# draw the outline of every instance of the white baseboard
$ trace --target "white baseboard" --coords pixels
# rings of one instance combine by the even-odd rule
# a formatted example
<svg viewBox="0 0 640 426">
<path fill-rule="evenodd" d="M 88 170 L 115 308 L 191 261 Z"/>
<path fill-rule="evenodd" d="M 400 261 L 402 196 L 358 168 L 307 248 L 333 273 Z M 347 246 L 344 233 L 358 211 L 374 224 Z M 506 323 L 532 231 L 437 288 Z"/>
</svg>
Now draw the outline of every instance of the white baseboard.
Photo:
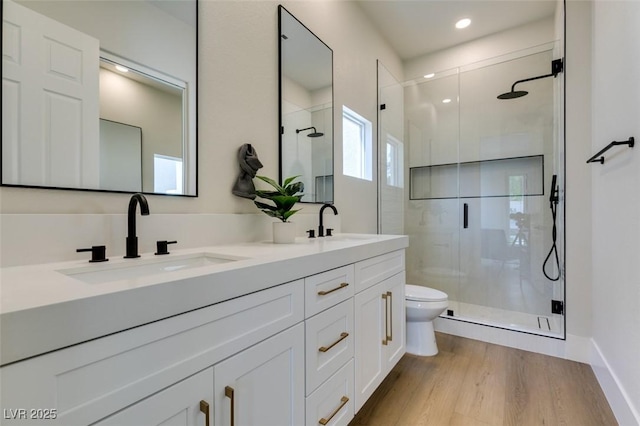
<svg viewBox="0 0 640 426">
<path fill-rule="evenodd" d="M 612 409 L 617 420 L 621 426 L 636 426 L 640 425 L 640 414 L 637 407 L 634 407 L 631 399 L 622 386 L 618 378 L 611 368 L 596 342 L 590 338 L 591 354 L 590 363 L 598 381 Z"/>
</svg>

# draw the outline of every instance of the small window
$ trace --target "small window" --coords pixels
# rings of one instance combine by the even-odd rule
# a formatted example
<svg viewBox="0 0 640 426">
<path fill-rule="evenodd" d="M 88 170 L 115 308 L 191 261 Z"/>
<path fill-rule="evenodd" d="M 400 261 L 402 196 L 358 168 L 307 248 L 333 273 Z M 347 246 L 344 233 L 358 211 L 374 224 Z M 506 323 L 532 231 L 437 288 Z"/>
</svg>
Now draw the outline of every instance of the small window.
<svg viewBox="0 0 640 426">
<path fill-rule="evenodd" d="M 403 144 L 391 135 L 387 135 L 386 150 L 386 182 L 388 186 L 402 188 L 403 186 L 404 174 L 403 176 L 404 159 Z"/>
<path fill-rule="evenodd" d="M 154 154 L 154 192 L 168 194 L 183 194 L 183 163 L 181 158 L 167 156 L 158 154 Z"/>
<path fill-rule="evenodd" d="M 343 105 L 343 175 L 372 181 L 372 123 L 347 107 Z"/>
</svg>

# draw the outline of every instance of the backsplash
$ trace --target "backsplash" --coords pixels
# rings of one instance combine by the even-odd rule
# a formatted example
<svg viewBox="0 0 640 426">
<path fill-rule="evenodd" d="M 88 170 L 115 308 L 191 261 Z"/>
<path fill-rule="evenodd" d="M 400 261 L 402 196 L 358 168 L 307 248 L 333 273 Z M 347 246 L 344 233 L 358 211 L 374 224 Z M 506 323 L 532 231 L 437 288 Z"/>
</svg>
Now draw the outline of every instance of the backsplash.
<svg viewBox="0 0 640 426">
<path fill-rule="evenodd" d="M 5 267 L 75 260 L 89 259 L 90 253 L 76 253 L 76 249 L 90 247 L 94 245 L 105 245 L 107 257 L 123 256 L 125 252 L 125 238 L 127 234 L 127 214 L 1 214 L 0 219 L 0 267 Z M 170 246 L 170 250 L 175 250 L 213 245 L 272 240 L 272 219 L 261 213 L 251 214 L 152 214 L 144 217 L 137 216 L 137 231 L 140 253 L 155 252 L 157 240 L 178 240 L 177 244 Z M 319 215 L 298 213 L 290 220 L 296 223 L 298 237 L 305 237 L 307 229 L 317 229 Z M 325 226 L 340 231 L 340 216 L 326 215 Z"/>
</svg>

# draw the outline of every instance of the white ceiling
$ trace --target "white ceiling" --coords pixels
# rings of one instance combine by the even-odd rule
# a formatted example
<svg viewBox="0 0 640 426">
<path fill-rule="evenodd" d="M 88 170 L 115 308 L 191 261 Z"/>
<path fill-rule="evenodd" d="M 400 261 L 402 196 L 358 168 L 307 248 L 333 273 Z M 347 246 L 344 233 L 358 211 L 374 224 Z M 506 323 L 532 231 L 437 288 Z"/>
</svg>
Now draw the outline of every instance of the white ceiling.
<svg viewBox="0 0 640 426">
<path fill-rule="evenodd" d="M 432 52 L 448 48 L 481 37 L 542 19 L 554 15 L 557 0 L 412 0 L 408 1 L 404 0 L 393 1 L 387 0 L 357 0 L 356 2 L 398 54 L 402 60 L 411 59 Z M 457 30 L 453 25 L 461 18 L 469 18 L 473 21 L 467 29 Z"/>
<path fill-rule="evenodd" d="M 196 11 L 197 7 L 196 1 L 190 0 L 146 0 L 151 4 L 165 11 L 165 12 L 195 28 L 196 24 L 197 15 Z"/>
</svg>

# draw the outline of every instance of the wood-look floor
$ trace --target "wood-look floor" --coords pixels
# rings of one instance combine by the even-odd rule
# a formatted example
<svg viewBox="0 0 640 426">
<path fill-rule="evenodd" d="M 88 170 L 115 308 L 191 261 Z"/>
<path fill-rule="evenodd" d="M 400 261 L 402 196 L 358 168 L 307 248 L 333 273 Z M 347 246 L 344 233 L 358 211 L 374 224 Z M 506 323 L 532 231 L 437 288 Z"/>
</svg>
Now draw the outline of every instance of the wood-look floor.
<svg viewBox="0 0 640 426">
<path fill-rule="evenodd" d="M 526 426 L 533 425 L 599 426 L 618 425 L 589 365 L 436 332 L 439 354 L 434 357 L 421 357 L 405 355 L 348 426 L 362 425 L 397 426 L 429 425 L 470 426 L 503 425 Z"/>
</svg>

